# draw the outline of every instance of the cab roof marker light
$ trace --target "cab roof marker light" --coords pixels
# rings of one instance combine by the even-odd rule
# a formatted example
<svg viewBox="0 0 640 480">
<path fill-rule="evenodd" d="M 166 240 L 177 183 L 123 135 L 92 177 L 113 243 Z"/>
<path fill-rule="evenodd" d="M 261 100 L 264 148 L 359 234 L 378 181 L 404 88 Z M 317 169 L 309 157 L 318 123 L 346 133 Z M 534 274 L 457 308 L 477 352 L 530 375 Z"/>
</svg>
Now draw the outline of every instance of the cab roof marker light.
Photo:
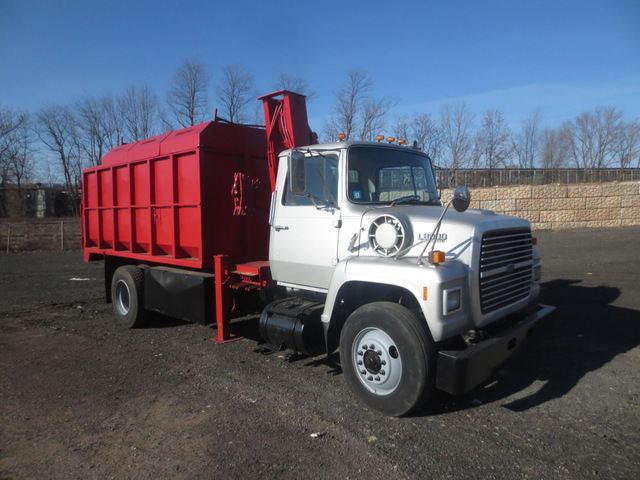
<svg viewBox="0 0 640 480">
<path fill-rule="evenodd" d="M 344 141 L 346 138 L 346 134 L 342 133 L 338 134 L 338 140 L 340 141 Z"/>
<path fill-rule="evenodd" d="M 388 137 L 387 140 L 388 143 L 394 143 L 396 139 L 395 137 Z"/>
<path fill-rule="evenodd" d="M 376 137 L 376 141 L 381 142 L 383 139 L 384 141 L 384 135 L 377 135 Z"/>
</svg>

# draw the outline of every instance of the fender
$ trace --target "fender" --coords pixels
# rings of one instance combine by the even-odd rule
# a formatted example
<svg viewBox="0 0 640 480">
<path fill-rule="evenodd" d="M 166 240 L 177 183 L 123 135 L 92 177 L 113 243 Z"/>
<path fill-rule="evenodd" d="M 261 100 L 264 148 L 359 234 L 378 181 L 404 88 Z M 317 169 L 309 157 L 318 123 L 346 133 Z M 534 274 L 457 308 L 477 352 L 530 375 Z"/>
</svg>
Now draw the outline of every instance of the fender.
<svg viewBox="0 0 640 480">
<path fill-rule="evenodd" d="M 468 267 L 460 261 L 450 260 L 438 265 L 425 264 L 418 265 L 415 258 L 402 258 L 398 259 L 378 257 L 358 257 L 354 256 L 339 262 L 335 267 L 331 280 L 322 317 L 325 332 L 329 332 L 329 326 L 335 317 L 336 305 L 341 299 L 347 286 L 356 282 L 375 285 L 384 285 L 389 288 L 398 287 L 410 293 L 420 307 L 433 339 L 437 342 L 448 338 L 468 329 L 469 317 Z M 454 312 L 447 314 L 443 310 L 443 292 L 453 288 L 461 288 L 461 307 Z"/>
</svg>

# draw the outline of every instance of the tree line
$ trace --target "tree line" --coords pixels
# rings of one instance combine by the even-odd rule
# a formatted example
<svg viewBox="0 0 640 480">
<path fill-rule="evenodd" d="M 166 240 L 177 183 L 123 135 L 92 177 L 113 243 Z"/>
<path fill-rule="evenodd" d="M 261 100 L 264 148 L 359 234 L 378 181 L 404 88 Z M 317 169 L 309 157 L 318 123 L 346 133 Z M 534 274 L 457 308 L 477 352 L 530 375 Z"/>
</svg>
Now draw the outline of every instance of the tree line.
<svg viewBox="0 0 640 480">
<path fill-rule="evenodd" d="M 418 112 L 411 115 L 390 117 L 390 113 L 399 101 L 393 97 L 376 98 L 372 96 L 373 82 L 365 71 L 354 70 L 347 73 L 347 79 L 335 94 L 336 100 L 331 116 L 324 129 L 327 138 L 335 138 L 337 133 L 344 133 L 349 138 L 357 140 L 373 140 L 376 134 L 386 130 L 393 132 L 393 136 L 415 142 L 428 153 L 436 165 L 446 169 L 541 168 L 555 169 L 568 167 L 588 169 L 597 168 L 640 168 L 640 119 L 625 120 L 623 112 L 614 107 L 599 107 L 566 121 L 558 128 L 543 127 L 542 113 L 536 109 L 524 118 L 516 131 L 511 129 L 500 110 L 490 109 L 479 117 L 464 104 L 443 104 L 437 112 Z"/>
<path fill-rule="evenodd" d="M 121 93 L 82 97 L 68 104 L 47 104 L 32 112 L 19 111 L 0 104 L 0 188 L 10 185 L 19 190 L 32 182 L 61 183 L 72 197 L 78 198 L 82 168 L 98 165 L 103 155 L 122 142 L 131 142 L 206 121 L 211 117 L 211 90 L 220 116 L 230 122 L 258 124 L 263 123 L 261 105 L 256 100 L 255 78 L 250 71 L 239 65 L 226 66 L 221 71 L 213 89 L 210 74 L 199 60 L 185 60 L 176 71 L 163 98 L 146 85 L 132 85 Z M 640 118 L 627 119 L 617 107 L 601 107 L 581 114 L 556 128 L 544 127 L 541 112 L 536 109 L 523 119 L 517 130 L 512 130 L 500 110 L 490 109 L 479 116 L 464 104 L 445 104 L 436 112 L 420 112 L 401 116 L 391 114 L 400 101 L 395 96 L 374 96 L 374 81 L 365 70 L 351 70 L 336 91 L 332 111 L 319 132 L 321 141 L 334 141 L 340 132 L 353 140 L 373 140 L 377 134 L 389 132 L 392 136 L 414 142 L 430 155 L 435 165 L 453 170 L 467 168 L 595 168 L 612 167 L 623 168 L 640 167 Z M 304 94 L 311 101 L 318 96 L 305 79 L 282 73 L 273 86 L 274 90 L 285 89 Z"/>
</svg>

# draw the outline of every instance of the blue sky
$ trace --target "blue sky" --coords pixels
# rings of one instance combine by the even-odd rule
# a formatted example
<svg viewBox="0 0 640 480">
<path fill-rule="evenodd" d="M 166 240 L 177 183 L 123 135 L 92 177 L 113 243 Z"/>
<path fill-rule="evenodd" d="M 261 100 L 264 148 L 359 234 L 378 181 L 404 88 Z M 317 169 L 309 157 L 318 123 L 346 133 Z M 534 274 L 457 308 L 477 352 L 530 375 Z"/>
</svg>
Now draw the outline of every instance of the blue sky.
<svg viewBox="0 0 640 480">
<path fill-rule="evenodd" d="M 319 131 L 333 105 L 335 92 L 345 80 L 348 69 L 364 69 L 375 82 L 375 96 L 395 95 L 399 102 L 393 113 L 437 112 L 443 103 L 464 103 L 480 117 L 487 109 L 500 109 L 513 127 L 536 107 L 541 111 L 544 123 L 555 127 L 581 113 L 602 106 L 616 106 L 627 118 L 640 117 L 640 0 L 466 1 L 293 0 L 173 1 L 23 1 L 0 0 L 0 105 L 31 111 L 46 103 L 69 103 L 83 96 L 122 93 L 127 86 L 147 84 L 163 99 L 175 71 L 186 58 L 201 61 L 212 75 L 211 101 L 222 67 L 238 63 L 255 74 L 257 94 L 271 93 L 280 72 L 304 78 L 319 95 L 309 105 L 311 127 Z"/>
</svg>

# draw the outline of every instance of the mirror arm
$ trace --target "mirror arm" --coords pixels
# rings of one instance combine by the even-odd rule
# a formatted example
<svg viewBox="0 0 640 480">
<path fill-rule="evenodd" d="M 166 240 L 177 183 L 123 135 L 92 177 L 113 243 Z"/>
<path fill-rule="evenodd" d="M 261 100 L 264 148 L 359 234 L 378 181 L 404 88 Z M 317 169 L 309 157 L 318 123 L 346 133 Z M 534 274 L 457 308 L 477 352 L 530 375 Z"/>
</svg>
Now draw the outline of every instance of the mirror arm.
<svg viewBox="0 0 640 480">
<path fill-rule="evenodd" d="M 456 188 L 452 197 L 446 204 L 437 222 L 433 232 L 427 241 L 418 259 L 418 265 L 423 265 L 422 260 L 429 244 L 429 243 L 433 241 L 431 252 L 435 250 L 436 239 L 440 229 L 444 216 L 450 205 L 454 205 L 455 210 L 461 213 L 467 210 L 471 200 L 471 196 L 468 187 L 460 186 Z"/>
<path fill-rule="evenodd" d="M 422 265 L 422 260 L 424 256 L 425 252 L 431 241 L 433 241 L 432 252 L 435 248 L 435 240 L 439 232 L 440 228 L 443 218 L 449 207 L 453 201 L 453 196 L 447 203 L 444 208 L 437 222 L 433 232 L 430 237 L 427 241 L 418 259 L 418 265 Z"/>
</svg>

